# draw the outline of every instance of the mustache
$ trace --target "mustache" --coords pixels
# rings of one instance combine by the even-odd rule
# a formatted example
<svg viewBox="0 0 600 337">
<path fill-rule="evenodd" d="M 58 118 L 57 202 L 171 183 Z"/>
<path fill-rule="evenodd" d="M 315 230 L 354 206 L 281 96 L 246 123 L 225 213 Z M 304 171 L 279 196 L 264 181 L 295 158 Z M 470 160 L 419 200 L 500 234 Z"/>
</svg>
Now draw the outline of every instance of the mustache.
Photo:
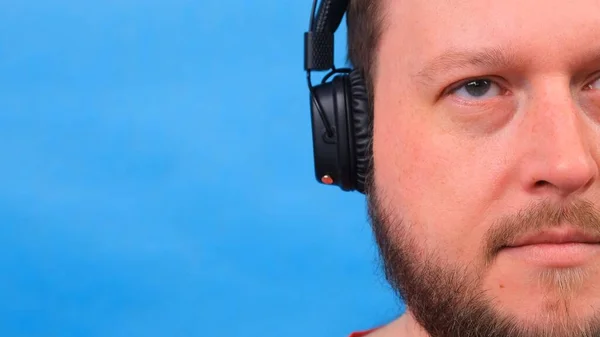
<svg viewBox="0 0 600 337">
<path fill-rule="evenodd" d="M 484 238 L 486 263 L 491 263 L 500 250 L 509 245 L 518 238 L 529 233 L 563 226 L 567 224 L 587 234 L 600 235 L 600 210 L 595 207 L 593 203 L 585 200 L 576 200 L 568 203 L 558 205 L 556 203 L 545 201 L 534 204 L 514 214 L 506 216 L 496 221 L 492 227 L 488 230 Z"/>
</svg>

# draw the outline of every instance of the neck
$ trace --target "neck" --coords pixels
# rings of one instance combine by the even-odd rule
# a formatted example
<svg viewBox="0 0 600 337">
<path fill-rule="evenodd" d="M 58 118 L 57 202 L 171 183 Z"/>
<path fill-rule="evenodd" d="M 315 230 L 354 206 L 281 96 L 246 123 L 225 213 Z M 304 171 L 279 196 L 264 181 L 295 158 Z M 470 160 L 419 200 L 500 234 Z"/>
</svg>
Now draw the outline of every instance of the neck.
<svg viewBox="0 0 600 337">
<path fill-rule="evenodd" d="M 430 337 L 418 323 L 414 318 L 409 309 L 402 316 L 390 323 L 384 327 L 377 333 L 372 336 L 375 337 L 388 337 L 386 336 L 395 337 Z"/>
</svg>

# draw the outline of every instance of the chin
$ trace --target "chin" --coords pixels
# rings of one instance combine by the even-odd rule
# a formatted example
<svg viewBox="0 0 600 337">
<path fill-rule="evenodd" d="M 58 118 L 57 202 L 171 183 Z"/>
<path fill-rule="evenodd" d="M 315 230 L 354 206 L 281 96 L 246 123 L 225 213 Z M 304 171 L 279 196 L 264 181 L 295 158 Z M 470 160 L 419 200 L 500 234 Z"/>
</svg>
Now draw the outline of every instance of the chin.
<svg viewBox="0 0 600 337">
<path fill-rule="evenodd" d="M 491 269 L 490 277 L 486 280 L 488 290 L 501 314 L 512 316 L 520 321 L 541 324 L 546 324 L 585 322 L 598 316 L 600 307 L 600 275 L 598 264 L 567 267 L 538 267 L 504 264 Z"/>
</svg>

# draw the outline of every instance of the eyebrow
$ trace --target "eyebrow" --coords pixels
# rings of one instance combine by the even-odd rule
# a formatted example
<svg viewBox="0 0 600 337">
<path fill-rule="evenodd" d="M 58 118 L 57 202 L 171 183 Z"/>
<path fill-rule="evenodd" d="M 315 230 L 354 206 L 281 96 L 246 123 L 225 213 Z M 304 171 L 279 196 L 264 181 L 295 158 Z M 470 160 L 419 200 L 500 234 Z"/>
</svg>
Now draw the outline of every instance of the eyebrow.
<svg viewBox="0 0 600 337">
<path fill-rule="evenodd" d="M 451 69 L 460 69 L 472 66 L 497 69 L 504 68 L 514 65 L 517 58 L 515 54 L 506 49 L 496 48 L 485 48 L 474 50 L 448 50 L 427 63 L 423 68 L 416 73 L 416 77 L 422 81 L 429 82 L 433 80 L 441 74 L 446 73 Z"/>
</svg>

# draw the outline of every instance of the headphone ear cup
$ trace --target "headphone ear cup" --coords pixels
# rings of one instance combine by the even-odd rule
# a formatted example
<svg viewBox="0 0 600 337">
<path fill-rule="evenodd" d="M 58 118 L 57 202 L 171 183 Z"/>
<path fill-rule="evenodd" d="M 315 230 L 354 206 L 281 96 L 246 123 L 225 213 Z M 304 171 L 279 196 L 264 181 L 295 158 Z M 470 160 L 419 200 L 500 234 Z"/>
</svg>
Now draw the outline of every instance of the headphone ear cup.
<svg viewBox="0 0 600 337">
<path fill-rule="evenodd" d="M 354 190 L 354 165 L 351 124 L 350 107 L 348 100 L 350 96 L 347 76 L 337 76 L 330 82 L 324 83 L 313 87 L 311 95 L 311 107 L 315 172 L 317 180 L 325 184 L 339 186 L 342 190 L 349 191 Z M 333 135 L 327 135 L 325 120 L 333 130 Z"/>
<path fill-rule="evenodd" d="M 352 130 L 352 141 L 350 145 L 353 147 L 354 161 L 354 186 L 357 191 L 365 194 L 365 183 L 370 169 L 372 148 L 372 116 L 368 93 L 362 73 L 358 70 L 353 70 L 348 76 L 347 82 L 349 87 L 347 91 L 349 94 L 349 106 L 350 113 L 348 117 Z"/>
<path fill-rule="evenodd" d="M 371 154 L 371 116 L 366 87 L 361 73 L 355 70 L 348 75 L 334 77 L 332 81 L 313 87 L 311 94 L 311 105 L 313 140 L 315 171 L 317 180 L 328 185 L 338 185 L 342 190 L 349 191 L 355 190 L 365 194 L 365 183 L 369 170 Z M 331 136 L 326 135 L 325 119 L 329 123 L 333 131 Z"/>
</svg>

